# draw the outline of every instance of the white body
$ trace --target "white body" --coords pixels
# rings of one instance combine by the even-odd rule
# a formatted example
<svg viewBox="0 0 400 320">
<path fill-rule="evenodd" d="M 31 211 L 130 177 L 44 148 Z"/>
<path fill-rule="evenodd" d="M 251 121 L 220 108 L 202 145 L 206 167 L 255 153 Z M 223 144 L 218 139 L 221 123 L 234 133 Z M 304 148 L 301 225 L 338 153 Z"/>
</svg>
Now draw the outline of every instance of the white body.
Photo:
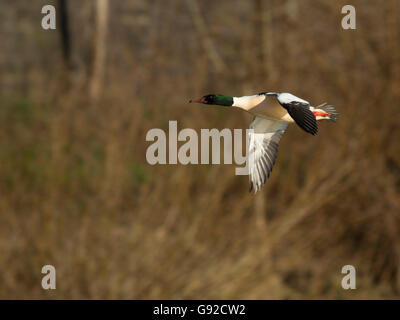
<svg viewBox="0 0 400 320">
<path fill-rule="evenodd" d="M 250 113 L 256 116 L 271 120 L 291 123 L 294 122 L 293 118 L 289 115 L 287 111 L 280 103 L 289 103 L 294 101 L 304 103 L 310 105 L 309 102 L 293 95 L 289 93 L 282 93 L 277 96 L 278 97 L 265 95 L 257 95 L 238 97 L 233 97 L 233 107 L 237 107 Z M 318 111 L 323 112 L 323 110 L 315 108 L 310 106 L 310 111 Z M 328 118 L 321 116 L 316 116 L 316 120 L 322 120 Z"/>
</svg>

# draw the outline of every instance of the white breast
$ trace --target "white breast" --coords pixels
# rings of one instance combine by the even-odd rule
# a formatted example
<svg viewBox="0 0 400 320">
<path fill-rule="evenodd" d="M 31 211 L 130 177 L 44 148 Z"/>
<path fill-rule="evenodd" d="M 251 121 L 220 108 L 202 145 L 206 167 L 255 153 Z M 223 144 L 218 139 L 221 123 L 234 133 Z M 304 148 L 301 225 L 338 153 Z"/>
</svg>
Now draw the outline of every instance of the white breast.
<svg viewBox="0 0 400 320">
<path fill-rule="evenodd" d="M 254 95 L 250 96 L 234 97 L 233 98 L 233 105 L 231 106 L 238 107 L 247 111 L 263 102 L 266 98 L 265 95 Z"/>
</svg>

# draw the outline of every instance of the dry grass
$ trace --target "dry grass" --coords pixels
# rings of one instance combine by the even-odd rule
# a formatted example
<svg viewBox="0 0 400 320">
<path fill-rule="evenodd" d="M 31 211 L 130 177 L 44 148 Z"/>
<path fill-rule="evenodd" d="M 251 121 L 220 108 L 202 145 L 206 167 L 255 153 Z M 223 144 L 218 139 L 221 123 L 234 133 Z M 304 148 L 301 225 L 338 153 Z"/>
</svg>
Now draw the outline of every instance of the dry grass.
<svg viewBox="0 0 400 320">
<path fill-rule="evenodd" d="M 111 1 L 110 10 L 105 89 L 96 103 L 88 96 L 88 80 L 91 74 L 94 2 L 70 3 L 74 68 L 69 71 L 63 68 L 57 32 L 39 30 L 41 1 L 1 3 L 2 23 L 7 40 L 2 46 L 4 72 L 0 79 L 0 298 L 176 298 L 257 299 L 280 298 L 397 298 L 400 290 L 400 157 L 399 138 L 400 64 L 399 1 L 353 1 L 357 9 L 357 31 L 343 31 L 340 26 L 342 1 L 297 1 L 297 11 L 279 1 L 262 1 L 267 17 L 261 24 L 267 31 L 260 36 L 270 41 L 260 49 L 252 18 L 254 2 L 230 1 L 198 1 L 204 24 L 193 23 L 196 10 L 184 1 Z M 186 104 L 188 98 L 212 92 L 234 95 L 249 94 L 266 90 L 292 92 L 316 104 L 327 101 L 335 105 L 341 114 L 338 124 L 322 124 L 318 135 L 314 138 L 292 125 L 281 140 L 277 164 L 268 183 L 257 195 L 249 194 L 247 177 L 234 176 L 234 166 L 187 166 L 179 165 L 151 166 L 146 163 L 146 132 L 152 128 L 167 128 L 169 120 L 178 120 L 179 128 L 246 128 L 251 118 L 242 112 Z M 357 270 L 357 291 L 345 291 L 340 287 L 342 265 L 353 264 Z M 57 290 L 48 292 L 41 289 L 41 266 L 51 264 L 57 268 Z M 209 57 L 210 46 L 202 40 L 207 35 L 219 58 Z M 221 66 L 214 66 L 216 58 L 224 62 Z"/>
</svg>

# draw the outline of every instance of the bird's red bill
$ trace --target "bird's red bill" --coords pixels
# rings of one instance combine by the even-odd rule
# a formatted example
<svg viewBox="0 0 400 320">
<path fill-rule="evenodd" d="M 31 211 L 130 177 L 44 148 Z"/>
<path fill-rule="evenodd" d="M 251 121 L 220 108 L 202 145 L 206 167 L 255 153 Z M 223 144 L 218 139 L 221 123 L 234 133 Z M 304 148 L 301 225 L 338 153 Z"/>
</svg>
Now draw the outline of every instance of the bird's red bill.
<svg viewBox="0 0 400 320">
<path fill-rule="evenodd" d="M 196 103 L 204 103 L 205 102 L 204 98 L 200 98 L 198 99 L 193 99 L 189 100 L 189 103 L 195 102 Z"/>
</svg>

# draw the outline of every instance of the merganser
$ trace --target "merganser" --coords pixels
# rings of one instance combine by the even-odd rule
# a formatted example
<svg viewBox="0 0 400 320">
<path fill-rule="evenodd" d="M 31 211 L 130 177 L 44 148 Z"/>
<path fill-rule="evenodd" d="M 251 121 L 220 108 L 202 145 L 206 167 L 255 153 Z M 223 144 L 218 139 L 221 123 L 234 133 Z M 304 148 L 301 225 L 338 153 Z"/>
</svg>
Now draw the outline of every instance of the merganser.
<svg viewBox="0 0 400 320">
<path fill-rule="evenodd" d="M 249 128 L 254 130 L 250 131 L 248 155 L 252 161 L 249 162 L 250 192 L 254 189 L 254 193 L 258 192 L 269 177 L 276 159 L 279 142 L 289 123 L 295 123 L 302 129 L 308 133 L 315 135 L 318 130 L 317 121 L 337 122 L 338 118 L 338 113 L 333 106 L 325 103 L 315 107 L 311 106 L 309 102 L 289 93 L 262 92 L 251 96 L 233 97 L 217 94 L 208 94 L 199 99 L 190 100 L 190 102 L 239 108 L 248 112 L 255 116 Z"/>
</svg>

